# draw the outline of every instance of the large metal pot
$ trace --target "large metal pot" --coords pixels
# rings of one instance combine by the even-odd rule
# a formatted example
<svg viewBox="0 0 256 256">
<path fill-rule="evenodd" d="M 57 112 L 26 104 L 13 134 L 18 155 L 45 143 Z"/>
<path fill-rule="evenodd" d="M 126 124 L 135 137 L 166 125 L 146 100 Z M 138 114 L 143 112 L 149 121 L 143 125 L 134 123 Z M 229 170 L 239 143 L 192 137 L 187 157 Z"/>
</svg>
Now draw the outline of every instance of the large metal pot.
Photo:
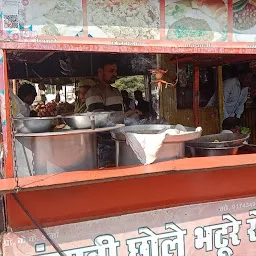
<svg viewBox="0 0 256 256">
<path fill-rule="evenodd" d="M 126 126 L 116 129 L 110 131 L 112 136 L 115 140 L 122 141 L 126 141 L 125 133 L 130 132 L 137 132 L 144 131 L 142 132 L 148 131 L 154 133 L 160 132 L 161 130 L 166 129 L 175 129 L 178 127 L 175 125 L 167 125 L 155 124 L 152 124 L 148 125 L 136 125 Z M 199 132 L 200 131 L 197 132 L 195 128 L 189 127 L 184 127 L 188 133 L 189 132 L 191 133 L 179 134 L 175 135 L 167 136 L 164 142 L 169 142 L 171 143 L 176 142 L 182 142 L 190 140 L 194 140 L 200 137 L 201 135 L 201 131 Z"/>
<path fill-rule="evenodd" d="M 128 144 L 127 146 L 126 140 L 125 133 L 130 132 L 147 131 L 150 133 L 156 133 L 164 129 L 174 129 L 177 127 L 173 125 L 136 125 L 132 126 L 128 126 L 117 129 L 111 131 L 112 138 L 116 141 L 116 166 L 122 166 L 137 165 L 141 164 L 141 163 L 132 149 Z M 193 140 L 201 136 L 201 131 L 196 131 L 196 128 L 184 127 L 191 133 L 176 135 L 171 135 L 166 137 L 157 155 L 157 158 L 155 162 L 159 162 L 166 161 L 173 159 L 183 158 L 185 155 L 185 145 L 184 141 Z"/>
<path fill-rule="evenodd" d="M 36 175 L 49 174 L 72 171 L 96 169 L 97 167 L 97 140 L 95 132 L 79 134 L 70 134 L 67 132 L 66 134 L 51 136 L 28 136 L 16 137 L 15 143 L 16 149 L 18 172 L 19 177 Z"/>
</svg>

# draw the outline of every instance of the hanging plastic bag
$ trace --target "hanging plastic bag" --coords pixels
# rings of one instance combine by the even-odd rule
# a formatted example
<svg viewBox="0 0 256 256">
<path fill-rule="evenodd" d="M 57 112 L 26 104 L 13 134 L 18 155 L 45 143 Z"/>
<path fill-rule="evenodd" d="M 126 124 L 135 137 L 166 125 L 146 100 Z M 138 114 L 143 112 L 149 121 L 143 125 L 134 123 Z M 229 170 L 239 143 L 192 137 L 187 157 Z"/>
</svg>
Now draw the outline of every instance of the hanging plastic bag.
<svg viewBox="0 0 256 256">
<path fill-rule="evenodd" d="M 10 90 L 11 99 L 12 103 L 12 111 L 13 117 L 20 118 L 25 117 L 29 117 L 30 115 L 30 107 L 25 103 L 16 95 L 14 94 L 12 90 Z"/>
</svg>

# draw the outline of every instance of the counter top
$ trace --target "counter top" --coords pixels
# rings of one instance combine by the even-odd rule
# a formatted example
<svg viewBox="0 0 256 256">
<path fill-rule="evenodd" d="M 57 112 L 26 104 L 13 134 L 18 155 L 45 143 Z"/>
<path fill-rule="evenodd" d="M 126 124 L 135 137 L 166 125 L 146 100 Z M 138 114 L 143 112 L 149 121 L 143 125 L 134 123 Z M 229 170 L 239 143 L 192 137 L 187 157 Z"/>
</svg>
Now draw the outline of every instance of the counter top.
<svg viewBox="0 0 256 256">
<path fill-rule="evenodd" d="M 223 156 L 217 157 L 204 157 L 199 159 L 191 158 L 170 161 L 143 166 L 134 166 L 97 170 L 68 172 L 50 175 L 45 175 L 19 178 L 18 183 L 21 190 L 15 191 L 16 183 L 14 178 L 0 180 L 0 193 L 6 193 L 7 205 L 8 226 L 15 230 L 34 229 L 34 225 L 9 193 L 19 192 L 16 195 L 34 217 L 43 227 L 61 225 L 96 219 L 100 219 L 113 216 L 119 216 L 125 214 L 192 204 L 225 200 L 233 198 L 255 196 L 256 161 L 255 154 L 249 155 Z"/>
<path fill-rule="evenodd" d="M 118 124 L 116 125 L 111 127 L 97 128 L 93 130 L 91 129 L 79 129 L 75 130 L 67 129 L 62 129 L 55 131 L 51 132 L 37 133 L 17 133 L 16 132 L 15 137 L 42 137 L 51 136 L 70 135 L 80 134 L 95 133 L 99 133 L 108 131 L 119 128 L 124 126 L 124 124 Z"/>
<path fill-rule="evenodd" d="M 89 184 L 134 178 L 138 178 L 163 175 L 174 173 L 195 172 L 202 172 L 222 169 L 242 168 L 256 166 L 256 162 L 254 154 L 249 154 L 247 155 L 236 155 L 212 157 L 188 158 L 157 163 L 146 165 L 117 167 L 85 171 L 66 172 L 55 174 L 32 176 L 19 178 L 19 184 L 23 191 L 48 189 L 74 186 L 84 184 Z M 16 183 L 14 178 L 7 179 L 0 179 L 0 193 L 11 193 L 15 191 Z"/>
</svg>

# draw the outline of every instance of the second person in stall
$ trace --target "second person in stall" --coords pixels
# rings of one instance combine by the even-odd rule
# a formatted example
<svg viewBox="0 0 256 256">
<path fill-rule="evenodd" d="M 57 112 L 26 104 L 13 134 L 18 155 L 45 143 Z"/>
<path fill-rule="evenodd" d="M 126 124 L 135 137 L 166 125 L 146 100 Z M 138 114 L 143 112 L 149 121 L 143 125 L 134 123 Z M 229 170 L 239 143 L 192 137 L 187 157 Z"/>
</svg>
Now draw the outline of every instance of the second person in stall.
<svg viewBox="0 0 256 256">
<path fill-rule="evenodd" d="M 28 83 L 24 83 L 19 87 L 18 91 L 18 95 L 16 95 L 10 90 L 12 105 L 12 111 L 13 117 L 25 117 L 36 116 L 36 112 L 32 110 L 31 111 L 31 106 L 35 100 L 35 99 L 37 95 L 36 90 L 34 86 Z"/>
<path fill-rule="evenodd" d="M 248 94 L 248 88 L 251 86 L 252 82 L 252 72 L 250 71 L 244 70 L 240 70 L 236 76 L 237 77 L 227 79 L 223 83 L 223 87 L 224 99 L 223 97 L 224 105 L 224 117 L 225 119 L 229 117 L 235 117 L 240 118 L 244 111 L 244 106 L 247 100 Z M 217 105 L 217 93 L 216 91 L 208 103 L 206 107 L 218 106 Z"/>
<path fill-rule="evenodd" d="M 85 102 L 88 112 L 112 111 L 117 113 L 117 119 L 124 120 L 124 117 L 127 117 L 138 114 L 142 114 L 137 110 L 129 110 L 124 114 L 123 100 L 122 96 L 119 90 L 111 85 L 116 82 L 117 76 L 117 65 L 115 59 L 111 58 L 105 58 L 101 63 L 98 69 L 98 79 L 97 84 L 91 87 L 86 95 L 86 99 Z M 99 150 L 99 167 L 104 167 L 112 165 L 115 165 L 115 142 L 111 138 L 111 136 L 109 132 L 98 134 Z"/>
<path fill-rule="evenodd" d="M 77 98 L 75 102 L 75 106 L 74 113 L 83 113 L 87 112 L 88 109 L 86 103 L 87 94 L 91 87 L 96 85 L 95 81 L 94 81 L 91 79 L 86 79 L 80 82 L 79 81 L 78 89 L 77 94 L 78 92 Z"/>
</svg>

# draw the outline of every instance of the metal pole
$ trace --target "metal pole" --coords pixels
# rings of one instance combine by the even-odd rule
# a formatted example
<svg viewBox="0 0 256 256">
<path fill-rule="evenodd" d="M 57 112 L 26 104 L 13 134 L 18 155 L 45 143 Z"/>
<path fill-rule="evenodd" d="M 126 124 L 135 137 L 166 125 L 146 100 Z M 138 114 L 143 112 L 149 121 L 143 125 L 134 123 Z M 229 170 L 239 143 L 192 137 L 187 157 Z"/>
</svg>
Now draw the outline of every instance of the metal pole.
<svg viewBox="0 0 256 256">
<path fill-rule="evenodd" d="M 147 75 L 148 88 L 148 92 L 149 102 L 150 103 L 149 106 L 150 115 L 154 114 L 153 113 L 153 108 L 152 110 L 153 105 L 152 96 L 152 88 L 151 79 L 151 75 L 149 75 L 151 74 Z"/>
<path fill-rule="evenodd" d="M 219 110 L 218 108 L 219 116 L 219 125 L 221 131 L 222 129 L 222 124 L 224 117 L 224 100 L 223 85 L 223 81 L 222 66 L 218 66 L 217 71 L 218 88 L 218 102 Z"/>
<path fill-rule="evenodd" d="M 12 80 L 13 88 L 13 92 L 16 96 L 17 92 L 17 83 L 15 79 Z"/>
<path fill-rule="evenodd" d="M 149 106 L 149 112 L 151 116 L 153 111 L 152 108 L 152 92 L 151 79 L 151 75 L 149 74 L 145 75 L 144 74 L 144 78 L 145 92 L 146 100 L 150 103 Z"/>
<path fill-rule="evenodd" d="M 7 69 L 7 59 L 6 52 L 2 50 L 0 50 L 0 87 L 1 109 L 1 119 L 3 139 L 4 149 L 5 176 L 6 178 L 10 178 L 14 177 L 14 171 L 13 150 L 12 127 L 11 112 L 11 103 L 10 99 L 8 78 Z"/>
<path fill-rule="evenodd" d="M 199 125 L 199 76 L 200 70 L 198 66 L 195 66 L 194 69 L 194 75 L 193 92 L 193 109 L 194 123 L 195 127 L 198 127 Z"/>
</svg>

